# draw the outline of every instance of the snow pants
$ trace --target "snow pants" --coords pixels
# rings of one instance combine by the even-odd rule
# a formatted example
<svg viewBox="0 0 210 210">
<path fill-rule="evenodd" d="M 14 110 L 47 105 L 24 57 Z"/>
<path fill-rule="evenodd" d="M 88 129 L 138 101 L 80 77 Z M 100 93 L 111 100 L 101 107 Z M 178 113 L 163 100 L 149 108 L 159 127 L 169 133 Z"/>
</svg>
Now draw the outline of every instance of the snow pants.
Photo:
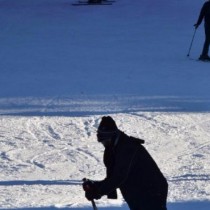
<svg viewBox="0 0 210 210">
<path fill-rule="evenodd" d="M 208 56 L 209 47 L 210 43 L 210 25 L 207 25 L 206 23 L 205 28 L 205 40 L 202 53 L 202 56 Z"/>
<path fill-rule="evenodd" d="M 135 201 L 131 202 L 127 202 L 130 209 L 131 210 L 167 210 L 167 201 L 168 189 L 168 185 L 165 185 L 162 190 L 161 195 L 157 196 L 140 196 L 139 199 L 135 199 Z"/>
<path fill-rule="evenodd" d="M 143 203 L 135 205 L 129 205 L 128 203 L 130 210 L 167 210 L 166 203 L 167 202 L 163 203 L 159 201 L 156 201 L 153 197 L 152 199 L 151 199 L 146 200 L 145 198 L 145 203 Z"/>
</svg>

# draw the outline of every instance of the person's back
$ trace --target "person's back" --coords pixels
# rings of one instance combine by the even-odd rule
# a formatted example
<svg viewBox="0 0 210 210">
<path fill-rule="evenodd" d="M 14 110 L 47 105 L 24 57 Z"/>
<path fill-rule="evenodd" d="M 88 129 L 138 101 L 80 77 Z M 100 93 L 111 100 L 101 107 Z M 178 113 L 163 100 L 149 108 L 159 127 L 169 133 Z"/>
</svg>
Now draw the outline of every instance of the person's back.
<svg viewBox="0 0 210 210">
<path fill-rule="evenodd" d="M 157 165 L 153 159 L 147 151 L 142 144 L 141 140 L 128 136 L 122 133 L 116 148 L 116 156 L 121 156 L 116 158 L 117 162 L 114 164 L 118 164 L 120 160 L 121 161 L 125 161 L 126 157 L 132 156 L 132 159 L 126 173 L 127 176 L 123 183 L 119 187 L 124 198 L 127 202 L 129 206 L 132 210 L 138 210 L 141 206 L 144 210 L 150 206 L 150 209 L 154 208 L 159 209 L 166 209 L 166 202 L 168 187 L 167 181 L 161 172 Z"/>
</svg>

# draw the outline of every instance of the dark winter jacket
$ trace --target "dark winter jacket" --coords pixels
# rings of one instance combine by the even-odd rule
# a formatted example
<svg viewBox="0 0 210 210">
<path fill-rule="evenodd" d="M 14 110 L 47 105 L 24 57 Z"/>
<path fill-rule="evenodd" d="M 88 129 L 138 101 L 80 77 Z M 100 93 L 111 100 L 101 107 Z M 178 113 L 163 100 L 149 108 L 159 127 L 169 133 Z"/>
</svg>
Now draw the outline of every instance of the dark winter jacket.
<svg viewBox="0 0 210 210">
<path fill-rule="evenodd" d="M 203 19 L 205 20 L 205 26 L 206 26 L 210 27 L 210 1 L 206 1 L 208 2 L 205 2 L 201 10 L 197 23 L 197 25 L 200 25 Z"/>
<path fill-rule="evenodd" d="M 162 205 L 166 205 L 167 190 L 168 188 L 167 182 L 160 170 L 155 162 L 144 147 L 142 146 L 143 140 L 138 139 L 128 136 L 121 131 L 117 145 L 111 148 L 106 148 L 104 154 L 104 162 L 107 169 L 107 177 L 102 181 L 96 183 L 98 189 L 101 195 L 106 195 L 115 192 L 116 189 L 119 188 L 126 202 L 127 202 L 131 209 L 140 209 L 140 207 L 144 206 L 144 202 L 154 200 L 155 199 L 162 203 Z"/>
</svg>

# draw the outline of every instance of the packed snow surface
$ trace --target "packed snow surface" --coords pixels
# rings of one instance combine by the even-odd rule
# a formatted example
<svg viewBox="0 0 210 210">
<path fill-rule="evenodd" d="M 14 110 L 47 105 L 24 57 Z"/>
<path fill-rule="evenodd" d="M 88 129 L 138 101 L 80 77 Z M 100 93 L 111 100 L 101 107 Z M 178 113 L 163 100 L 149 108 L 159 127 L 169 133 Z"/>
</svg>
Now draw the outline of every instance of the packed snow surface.
<svg viewBox="0 0 210 210">
<path fill-rule="evenodd" d="M 77 0 L 0 0 L 0 149 L 0 210 L 78 210 L 92 210 L 91 203 L 86 200 L 81 185 L 83 177 L 99 180 L 105 177 L 105 169 L 102 161 L 104 148 L 96 141 L 96 131 L 102 115 L 111 115 L 116 121 L 118 127 L 129 135 L 145 139 L 145 146 L 156 161 L 169 182 L 168 210 L 210 210 L 210 82 L 210 63 L 197 61 L 202 49 L 204 38 L 203 25 L 197 30 L 189 58 L 187 54 L 194 31 L 193 25 L 197 20 L 200 9 L 204 1 L 178 0 L 132 0 L 119 0 L 108 6 L 91 6 L 75 7 L 71 5 Z M 107 200 L 106 197 L 95 202 L 99 209 L 114 210 L 129 209 L 118 191 L 118 200 Z"/>
</svg>

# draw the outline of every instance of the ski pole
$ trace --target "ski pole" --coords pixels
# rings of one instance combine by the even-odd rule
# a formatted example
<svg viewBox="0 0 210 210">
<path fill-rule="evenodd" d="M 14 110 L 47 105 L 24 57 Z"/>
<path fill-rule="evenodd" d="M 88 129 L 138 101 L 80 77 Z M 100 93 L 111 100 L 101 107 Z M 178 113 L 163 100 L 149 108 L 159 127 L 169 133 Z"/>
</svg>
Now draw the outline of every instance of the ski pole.
<svg viewBox="0 0 210 210">
<path fill-rule="evenodd" d="M 94 199 L 91 200 L 91 201 L 93 209 L 94 210 L 98 210 L 98 209 L 95 203 Z M 85 192 L 88 187 L 88 185 L 86 186 L 83 185 L 84 191 L 85 189 Z M 86 182 L 89 180 L 85 178 L 81 179 L 84 181 L 82 182 Z"/>
<path fill-rule="evenodd" d="M 196 32 L 197 28 L 195 28 L 193 35 L 192 40 L 190 44 L 189 50 L 187 56 L 189 57 L 192 46 Z"/>
<path fill-rule="evenodd" d="M 91 200 L 92 206 L 93 206 L 93 210 L 98 210 L 97 206 L 96 205 L 94 200 Z"/>
</svg>

